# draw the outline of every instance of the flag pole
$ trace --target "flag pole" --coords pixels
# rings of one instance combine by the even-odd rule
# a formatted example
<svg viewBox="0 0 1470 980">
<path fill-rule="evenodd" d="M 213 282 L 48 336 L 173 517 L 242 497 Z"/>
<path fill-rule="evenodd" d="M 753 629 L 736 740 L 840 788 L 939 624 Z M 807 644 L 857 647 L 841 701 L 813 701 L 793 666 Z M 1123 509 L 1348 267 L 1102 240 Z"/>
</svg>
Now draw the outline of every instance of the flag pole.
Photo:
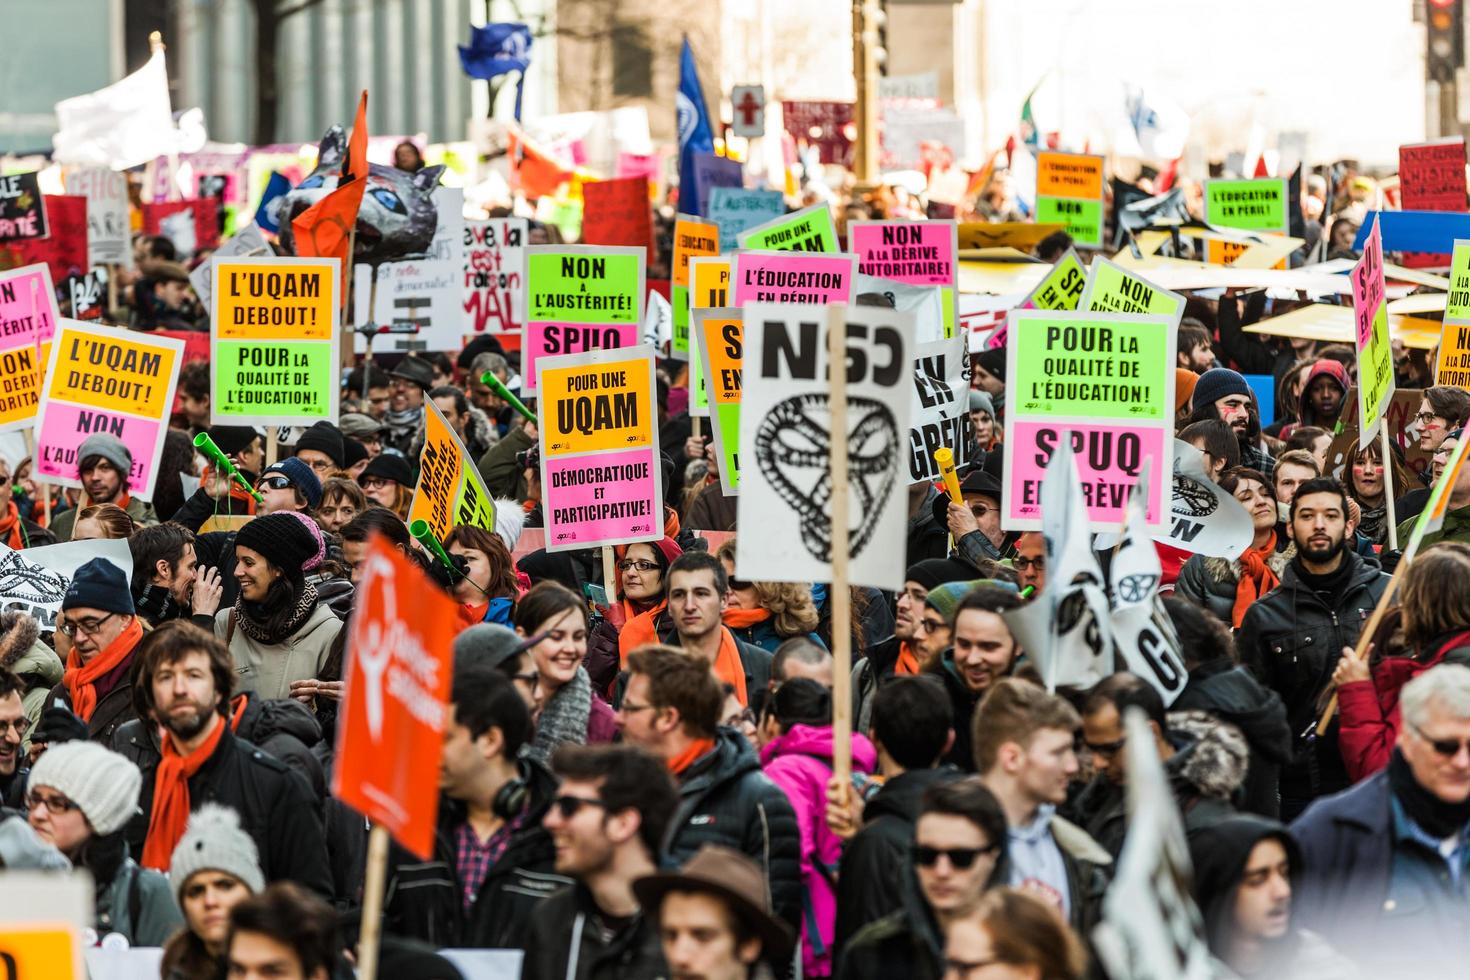
<svg viewBox="0 0 1470 980">
<path fill-rule="evenodd" d="M 1388 538 L 1388 544 L 1391 550 L 1398 550 L 1398 537 L 1397 533 L 1394 494 L 1390 463 L 1392 456 L 1387 424 L 1380 424 L 1381 449 Z"/>
<path fill-rule="evenodd" d="M 846 372 L 846 305 L 837 303 L 827 309 L 829 373 L 831 500 L 831 622 L 833 663 L 833 777 L 845 795 L 851 776 L 852 707 L 851 700 L 851 615 L 848 576 L 849 542 L 848 447 Z"/>
</svg>

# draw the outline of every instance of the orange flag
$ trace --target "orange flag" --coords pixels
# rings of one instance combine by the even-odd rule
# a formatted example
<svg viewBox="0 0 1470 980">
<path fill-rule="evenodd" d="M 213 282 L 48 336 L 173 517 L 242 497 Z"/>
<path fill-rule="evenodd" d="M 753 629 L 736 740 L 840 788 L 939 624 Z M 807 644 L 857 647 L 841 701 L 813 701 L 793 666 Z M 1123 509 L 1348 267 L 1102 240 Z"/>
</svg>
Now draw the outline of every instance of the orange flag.
<svg viewBox="0 0 1470 980">
<path fill-rule="evenodd" d="M 338 187 L 300 215 L 292 223 L 297 256 L 336 258 L 342 265 L 339 281 L 342 285 L 341 294 L 344 305 L 348 302 L 347 275 L 352 240 L 351 233 L 355 225 L 367 182 L 368 168 L 366 153 L 368 133 L 366 121 L 367 91 L 363 89 L 340 173 Z"/>
<path fill-rule="evenodd" d="M 561 184 L 571 180 L 575 175 L 572 168 L 565 165 L 515 126 L 509 125 L 509 152 L 513 169 L 513 185 L 518 186 L 528 198 L 537 198 L 554 194 Z"/>
<path fill-rule="evenodd" d="M 368 96 L 367 90 L 362 90 L 360 100 L 348 145 L 348 151 L 343 163 L 341 175 L 344 180 L 354 180 L 366 177 L 368 173 L 367 150 L 368 131 L 366 120 L 366 112 Z"/>
</svg>

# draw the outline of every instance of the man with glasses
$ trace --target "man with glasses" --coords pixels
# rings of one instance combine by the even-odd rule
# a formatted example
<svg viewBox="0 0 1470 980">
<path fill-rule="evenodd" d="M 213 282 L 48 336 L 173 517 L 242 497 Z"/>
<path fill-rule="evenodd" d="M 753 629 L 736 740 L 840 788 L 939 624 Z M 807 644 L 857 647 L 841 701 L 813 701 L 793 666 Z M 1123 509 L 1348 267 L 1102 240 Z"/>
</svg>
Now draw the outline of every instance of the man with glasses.
<svg viewBox="0 0 1470 980">
<path fill-rule="evenodd" d="M 1015 555 L 1012 560 L 1012 566 L 1016 572 L 1021 590 L 1031 587 L 1033 596 L 1044 589 L 1046 580 L 1046 550 L 1044 537 L 1039 531 L 1022 533 L 1015 542 Z"/>
<path fill-rule="evenodd" d="M 766 874 L 776 914 L 795 926 L 801 922 L 800 836 L 795 813 L 784 792 L 763 773 L 754 750 L 736 730 L 718 727 L 726 694 L 708 664 L 672 647 L 649 645 L 632 650 L 628 659 L 629 681 L 616 719 L 624 742 L 641 748 L 663 760 L 679 786 L 680 806 L 665 839 L 664 858 L 681 865 L 706 844 L 718 844 L 738 850 L 759 863 Z"/>
<path fill-rule="evenodd" d="M 1440 541 L 1456 541 L 1470 543 L 1470 464 L 1461 468 L 1453 485 L 1448 488 L 1449 497 L 1441 528 L 1424 535 L 1420 550 Z M 1464 437 L 1464 429 L 1456 429 L 1447 435 L 1433 455 L 1431 473 L 1436 482 L 1441 475 Z M 1417 520 L 1417 515 L 1401 519 L 1398 532 L 1401 544 L 1407 541 Z M 1427 493 L 1424 500 L 1427 505 Z"/>
<path fill-rule="evenodd" d="M 843 951 L 837 976 L 846 980 L 903 976 L 907 980 L 938 980 L 944 969 L 944 936 L 953 925 L 974 913 L 988 887 L 1004 883 L 994 880 L 1004 857 L 1007 838 L 1006 817 L 998 801 L 977 776 L 936 783 L 924 790 L 908 859 L 919 888 L 902 887 L 899 910 L 859 930 Z"/>
<path fill-rule="evenodd" d="M 1002 615 L 1021 606 L 1022 601 L 1013 589 L 979 581 L 966 583 L 951 583 L 932 591 L 926 599 L 922 629 L 926 647 L 930 633 L 946 644 L 931 660 L 926 671 L 941 678 L 951 703 L 955 739 L 943 761 L 970 772 L 975 767 L 971 736 L 972 720 L 980 701 L 999 679 L 1010 675 L 1021 652 Z"/>
<path fill-rule="evenodd" d="M 324 420 L 315 423 L 304 431 L 295 444 L 292 455 L 312 469 L 320 481 L 325 479 L 344 468 L 346 452 L 343 432 L 336 426 Z"/>
<path fill-rule="evenodd" d="M 1459 976 L 1470 953 L 1470 875 L 1465 874 L 1470 860 L 1470 667 L 1444 663 L 1420 674 L 1402 688 L 1398 705 L 1403 721 L 1389 767 L 1345 791 L 1316 801 L 1289 829 L 1302 854 L 1302 869 L 1293 877 L 1295 923 L 1324 935 L 1331 944 L 1357 962 L 1365 975 Z"/>
<path fill-rule="evenodd" d="M 50 523 L 50 529 L 59 541 L 70 541 L 77 515 L 84 506 L 112 503 L 125 510 L 137 525 L 158 524 L 159 519 L 151 503 L 132 496 L 129 492 L 133 471 L 132 453 L 121 440 L 109 433 L 99 432 L 89 436 L 77 450 L 77 477 L 85 494 L 79 505 L 56 515 Z"/>
<path fill-rule="evenodd" d="M 987 455 L 982 468 L 973 471 L 966 476 L 960 486 L 963 504 L 955 504 L 945 493 L 936 497 L 932 506 L 936 521 L 947 527 L 954 544 L 954 555 L 977 567 L 985 560 L 1000 560 L 1007 537 L 1001 527 L 1001 512 L 1004 496 L 1002 480 L 1004 453 L 992 452 Z"/>
<path fill-rule="evenodd" d="M 135 650 L 143 636 L 142 623 L 137 619 L 129 583 L 121 568 L 106 559 L 96 558 L 79 567 L 61 603 L 57 631 L 71 642 L 61 683 L 53 688 L 42 710 L 63 704 L 87 726 L 89 739 L 109 745 L 117 728 L 136 716 L 132 691 L 132 672 Z"/>
<path fill-rule="evenodd" d="M 22 807 L 22 797 L 28 770 L 22 748 L 23 741 L 30 724 L 25 711 L 23 699 L 25 688 L 24 682 L 11 670 L 0 666 L 0 806 L 18 809 Z"/>
<path fill-rule="evenodd" d="M 527 980 L 560 980 L 565 977 L 627 978 L 633 980 L 666 975 L 657 926 L 645 915 L 633 888 L 636 880 L 657 873 L 661 841 L 679 802 L 676 789 L 663 762 L 636 747 L 615 745 L 585 746 L 565 744 L 553 754 L 552 767 L 561 784 L 542 821 L 555 847 L 555 871 L 573 878 L 573 884 L 551 895 L 538 908 L 528 935 L 520 937 L 525 956 L 521 976 Z"/>
<path fill-rule="evenodd" d="M 384 438 L 385 447 L 406 458 L 414 458 L 413 448 L 422 441 L 423 425 L 423 410 L 426 394 L 433 386 L 434 371 L 429 361 L 415 354 L 408 354 L 389 372 L 390 398 L 387 411 L 383 418 L 387 428 Z"/>
</svg>

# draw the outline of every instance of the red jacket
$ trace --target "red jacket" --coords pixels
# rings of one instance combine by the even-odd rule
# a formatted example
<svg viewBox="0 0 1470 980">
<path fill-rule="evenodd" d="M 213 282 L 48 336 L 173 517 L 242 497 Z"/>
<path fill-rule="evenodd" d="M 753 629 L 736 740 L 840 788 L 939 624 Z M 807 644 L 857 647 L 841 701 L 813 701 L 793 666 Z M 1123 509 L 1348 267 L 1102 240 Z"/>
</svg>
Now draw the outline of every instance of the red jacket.
<svg viewBox="0 0 1470 980">
<path fill-rule="evenodd" d="M 1377 664 L 1370 680 L 1352 682 L 1339 687 L 1340 726 L 1338 740 L 1348 775 L 1355 782 L 1361 781 L 1386 767 L 1402 724 L 1399 705 L 1400 692 L 1406 683 L 1421 673 L 1443 662 L 1452 651 L 1470 648 L 1470 630 L 1454 635 L 1440 646 L 1433 656 L 1426 661 L 1405 657 L 1388 657 Z M 1452 659 L 1463 660 L 1466 655 L 1462 654 Z"/>
</svg>

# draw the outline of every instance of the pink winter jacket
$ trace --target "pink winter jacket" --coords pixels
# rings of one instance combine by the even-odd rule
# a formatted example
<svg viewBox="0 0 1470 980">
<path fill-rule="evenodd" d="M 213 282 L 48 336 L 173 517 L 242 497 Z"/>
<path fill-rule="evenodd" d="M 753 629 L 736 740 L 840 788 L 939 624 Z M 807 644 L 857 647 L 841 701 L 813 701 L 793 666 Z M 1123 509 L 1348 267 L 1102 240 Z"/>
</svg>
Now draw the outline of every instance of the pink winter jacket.
<svg viewBox="0 0 1470 980">
<path fill-rule="evenodd" d="M 794 725 L 791 730 L 763 746 L 760 757 L 765 774 L 783 790 L 795 810 L 801 839 L 801 866 L 803 881 L 803 975 L 807 977 L 830 977 L 834 971 L 831 947 L 834 939 L 836 910 L 835 879 L 841 855 L 841 841 L 826 827 L 826 785 L 831 776 L 832 734 L 831 726 Z M 876 749 L 866 737 L 854 733 L 852 740 L 852 768 L 854 773 L 872 773 L 876 764 Z"/>
</svg>

